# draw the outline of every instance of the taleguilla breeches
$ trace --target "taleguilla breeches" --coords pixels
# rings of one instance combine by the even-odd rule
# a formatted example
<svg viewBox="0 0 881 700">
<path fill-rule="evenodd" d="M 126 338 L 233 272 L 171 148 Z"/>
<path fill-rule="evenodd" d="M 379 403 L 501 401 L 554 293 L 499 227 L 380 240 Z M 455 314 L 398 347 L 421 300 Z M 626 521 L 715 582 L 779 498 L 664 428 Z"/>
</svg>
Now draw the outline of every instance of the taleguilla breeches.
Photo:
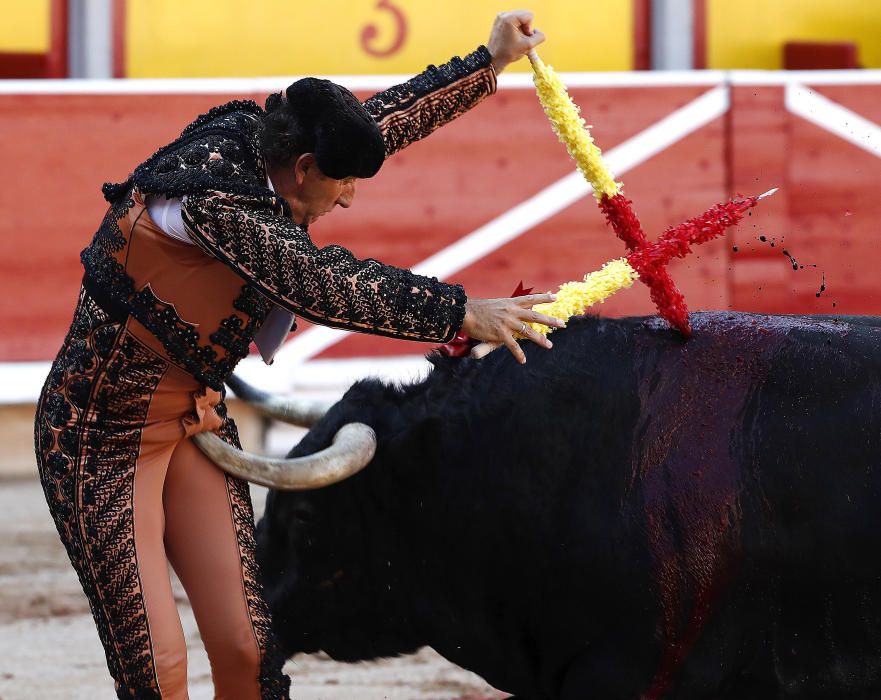
<svg viewBox="0 0 881 700">
<path fill-rule="evenodd" d="M 187 699 L 186 645 L 171 586 L 168 563 L 174 568 L 187 593 L 209 657 L 216 697 L 239 700 L 288 698 L 289 680 L 283 675 L 259 581 L 255 555 L 254 524 L 248 484 L 222 472 L 194 446 L 188 436 L 203 430 L 214 430 L 230 443 L 238 445 L 236 430 L 216 392 L 201 385 L 142 341 L 133 321 L 114 321 L 87 294 L 82 293 L 71 329 L 47 379 L 37 410 L 35 430 L 37 461 L 50 512 L 88 598 L 119 698 Z"/>
</svg>

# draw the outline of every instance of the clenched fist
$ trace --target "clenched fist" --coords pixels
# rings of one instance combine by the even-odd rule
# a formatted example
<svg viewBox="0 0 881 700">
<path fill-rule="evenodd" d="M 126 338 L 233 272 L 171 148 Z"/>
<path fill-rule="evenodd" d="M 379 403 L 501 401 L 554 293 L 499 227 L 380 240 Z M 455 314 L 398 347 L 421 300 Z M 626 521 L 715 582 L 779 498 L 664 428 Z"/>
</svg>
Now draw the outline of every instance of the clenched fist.
<svg viewBox="0 0 881 700">
<path fill-rule="evenodd" d="M 544 34 L 533 28 L 532 24 L 534 17 L 533 12 L 526 10 L 516 10 L 501 13 L 496 17 L 493 25 L 487 47 L 492 57 L 492 64 L 496 74 L 500 73 L 512 62 L 521 58 L 545 40 Z"/>
</svg>

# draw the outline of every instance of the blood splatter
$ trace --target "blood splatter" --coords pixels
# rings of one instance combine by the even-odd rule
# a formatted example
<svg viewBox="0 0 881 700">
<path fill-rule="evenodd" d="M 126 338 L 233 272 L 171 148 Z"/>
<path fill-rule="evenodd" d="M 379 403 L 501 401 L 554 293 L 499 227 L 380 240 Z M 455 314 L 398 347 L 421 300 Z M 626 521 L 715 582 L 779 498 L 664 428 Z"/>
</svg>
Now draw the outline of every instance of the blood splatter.
<svg viewBox="0 0 881 700">
<path fill-rule="evenodd" d="M 787 257 L 791 266 L 794 271 L 804 270 L 806 267 L 815 269 L 819 266 L 815 263 L 800 263 L 788 248 L 783 248 L 781 251 L 783 255 Z M 757 240 L 763 243 L 768 243 L 771 247 L 775 247 L 777 237 L 770 237 L 766 235 L 759 235 Z M 825 274 L 823 271 L 819 291 L 814 294 L 819 299 L 827 289 L 826 285 Z M 786 239 L 782 235 L 779 239 L 781 243 Z M 838 306 L 834 302 L 833 307 Z"/>
</svg>

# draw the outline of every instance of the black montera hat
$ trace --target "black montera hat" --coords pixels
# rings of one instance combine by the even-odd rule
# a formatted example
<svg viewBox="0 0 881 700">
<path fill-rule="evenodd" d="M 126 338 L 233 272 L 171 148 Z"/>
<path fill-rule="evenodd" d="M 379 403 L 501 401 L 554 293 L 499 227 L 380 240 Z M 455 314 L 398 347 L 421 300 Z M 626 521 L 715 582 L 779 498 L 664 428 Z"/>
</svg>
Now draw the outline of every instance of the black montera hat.
<svg viewBox="0 0 881 700">
<path fill-rule="evenodd" d="M 370 178 L 378 172 L 385 158 L 385 146 L 380 130 L 361 102 L 347 89 L 328 80 L 313 78 L 304 78 L 293 83 L 286 89 L 287 107 L 296 117 L 303 128 L 311 132 L 314 139 L 314 152 L 319 167 L 325 175 L 337 179 L 353 176 L 360 178 Z"/>
</svg>

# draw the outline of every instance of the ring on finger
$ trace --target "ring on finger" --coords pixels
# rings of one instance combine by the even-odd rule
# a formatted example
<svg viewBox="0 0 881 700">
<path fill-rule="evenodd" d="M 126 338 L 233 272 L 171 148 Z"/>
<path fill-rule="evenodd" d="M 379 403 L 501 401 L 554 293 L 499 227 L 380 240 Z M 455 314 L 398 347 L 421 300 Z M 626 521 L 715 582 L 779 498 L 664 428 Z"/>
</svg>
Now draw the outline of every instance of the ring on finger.
<svg viewBox="0 0 881 700">
<path fill-rule="evenodd" d="M 527 325 L 524 321 L 521 325 L 520 332 L 519 330 L 520 335 L 525 336 L 527 332 Z"/>
</svg>

